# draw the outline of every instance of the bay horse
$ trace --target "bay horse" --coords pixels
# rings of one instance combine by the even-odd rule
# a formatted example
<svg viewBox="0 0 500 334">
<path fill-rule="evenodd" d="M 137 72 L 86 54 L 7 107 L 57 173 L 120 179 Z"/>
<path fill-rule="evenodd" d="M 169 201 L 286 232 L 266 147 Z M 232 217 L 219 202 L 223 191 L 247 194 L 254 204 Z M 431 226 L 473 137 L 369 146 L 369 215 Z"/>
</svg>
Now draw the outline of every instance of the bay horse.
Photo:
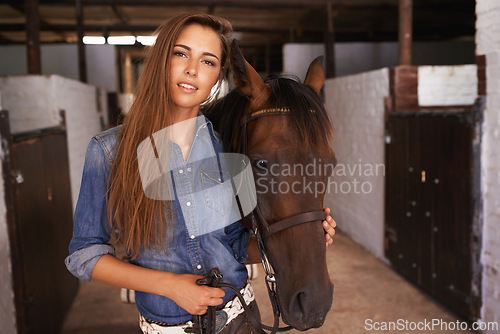
<svg viewBox="0 0 500 334">
<path fill-rule="evenodd" d="M 264 232 L 262 244 L 274 272 L 273 282 L 276 286 L 278 305 L 285 323 L 301 331 L 322 326 L 333 301 L 333 286 L 327 270 L 324 232 L 321 222 L 325 216 L 317 215 L 302 222 L 291 222 L 287 218 L 295 216 L 305 218 L 301 213 L 313 211 L 317 213 L 322 210 L 328 175 L 322 172 L 321 166 L 334 165 L 337 160 L 329 144 L 333 135 L 333 128 L 319 94 L 324 82 L 324 73 L 320 58 L 316 59 L 310 66 L 303 84 L 290 78 L 274 77 L 264 81 L 250 64 L 246 62 L 237 45 L 233 43 L 231 53 L 231 67 L 237 89 L 232 91 L 205 112 L 221 136 L 226 151 L 247 154 L 251 163 L 256 185 L 258 216 L 253 225 L 248 216 L 243 219 L 243 224 L 249 228 L 259 229 Z M 282 226 L 284 220 L 289 224 Z"/>
</svg>

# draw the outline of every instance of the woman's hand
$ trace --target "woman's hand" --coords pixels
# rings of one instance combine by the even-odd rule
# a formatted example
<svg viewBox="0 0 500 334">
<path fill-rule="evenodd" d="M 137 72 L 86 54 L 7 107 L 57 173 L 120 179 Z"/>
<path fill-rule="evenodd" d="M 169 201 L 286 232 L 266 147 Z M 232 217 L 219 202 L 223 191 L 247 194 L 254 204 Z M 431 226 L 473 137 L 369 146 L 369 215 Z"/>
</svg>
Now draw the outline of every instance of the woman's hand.
<svg viewBox="0 0 500 334">
<path fill-rule="evenodd" d="M 204 277 L 202 276 L 183 274 L 176 274 L 142 267 L 129 263 L 120 260 L 111 255 L 102 255 L 96 264 L 92 273 L 92 279 L 112 285 L 138 291 L 146 292 L 164 296 L 171 299 L 181 307 L 191 314 L 198 315 L 206 314 L 208 306 L 216 306 L 222 304 L 225 293 L 223 289 L 197 285 L 196 280 Z"/>
<path fill-rule="evenodd" d="M 330 215 L 330 208 L 326 208 L 324 209 L 325 215 L 325 219 L 323 222 L 323 227 L 325 231 L 326 248 L 327 247 L 333 243 L 333 236 L 335 235 L 335 231 L 336 223 Z"/>
<path fill-rule="evenodd" d="M 225 293 L 223 289 L 210 287 L 202 285 L 201 286 L 196 284 L 196 280 L 204 277 L 202 276 L 184 274 L 181 275 L 176 275 L 172 282 L 172 289 L 168 297 L 174 301 L 179 306 L 191 314 L 196 315 L 202 315 L 206 313 L 209 306 L 216 306 L 222 304 Z"/>
</svg>

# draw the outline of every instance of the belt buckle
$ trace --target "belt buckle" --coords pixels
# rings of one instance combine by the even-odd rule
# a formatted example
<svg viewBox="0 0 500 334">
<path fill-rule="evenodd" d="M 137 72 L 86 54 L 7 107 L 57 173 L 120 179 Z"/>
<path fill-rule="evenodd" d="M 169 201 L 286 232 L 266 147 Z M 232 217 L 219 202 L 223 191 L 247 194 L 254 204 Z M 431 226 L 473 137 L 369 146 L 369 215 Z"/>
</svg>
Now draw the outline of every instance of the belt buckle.
<svg viewBox="0 0 500 334">
<path fill-rule="evenodd" d="M 228 314 L 224 311 L 222 310 L 218 310 L 220 311 L 216 311 L 215 319 L 216 325 L 216 333 L 220 333 L 225 327 L 227 323 L 228 318 Z M 203 328 L 207 328 L 208 315 L 206 315 L 202 317 L 202 326 Z"/>
</svg>

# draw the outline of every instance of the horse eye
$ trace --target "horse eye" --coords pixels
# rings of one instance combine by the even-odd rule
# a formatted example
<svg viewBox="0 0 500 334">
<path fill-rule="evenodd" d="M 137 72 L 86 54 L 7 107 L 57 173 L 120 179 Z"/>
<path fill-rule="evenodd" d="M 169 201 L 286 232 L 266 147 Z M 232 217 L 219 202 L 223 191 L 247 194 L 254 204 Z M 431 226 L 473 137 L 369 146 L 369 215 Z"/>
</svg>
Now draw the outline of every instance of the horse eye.
<svg viewBox="0 0 500 334">
<path fill-rule="evenodd" d="M 261 169 L 267 169 L 267 161 L 265 160 L 258 160 L 254 162 L 255 167 Z"/>
</svg>

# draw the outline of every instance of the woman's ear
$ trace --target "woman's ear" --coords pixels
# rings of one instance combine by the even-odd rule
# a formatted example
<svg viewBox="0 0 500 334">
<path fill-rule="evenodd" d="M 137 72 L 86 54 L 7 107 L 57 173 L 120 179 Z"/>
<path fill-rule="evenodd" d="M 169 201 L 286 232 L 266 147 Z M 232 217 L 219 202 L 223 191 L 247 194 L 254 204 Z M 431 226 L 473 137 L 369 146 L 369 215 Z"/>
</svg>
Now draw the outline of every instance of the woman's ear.
<svg viewBox="0 0 500 334">
<path fill-rule="evenodd" d="M 311 63 L 307 72 L 306 77 L 303 83 L 312 87 L 317 93 L 319 95 L 325 79 L 325 76 L 322 63 L 324 56 L 319 56 Z"/>
<path fill-rule="evenodd" d="M 236 87 L 245 95 L 252 99 L 257 100 L 255 99 L 261 100 L 263 94 L 270 94 L 270 88 L 265 85 L 264 82 L 260 76 L 255 70 L 244 58 L 236 40 L 233 40 L 231 47 L 231 58 L 230 56 L 231 67 Z"/>
</svg>

